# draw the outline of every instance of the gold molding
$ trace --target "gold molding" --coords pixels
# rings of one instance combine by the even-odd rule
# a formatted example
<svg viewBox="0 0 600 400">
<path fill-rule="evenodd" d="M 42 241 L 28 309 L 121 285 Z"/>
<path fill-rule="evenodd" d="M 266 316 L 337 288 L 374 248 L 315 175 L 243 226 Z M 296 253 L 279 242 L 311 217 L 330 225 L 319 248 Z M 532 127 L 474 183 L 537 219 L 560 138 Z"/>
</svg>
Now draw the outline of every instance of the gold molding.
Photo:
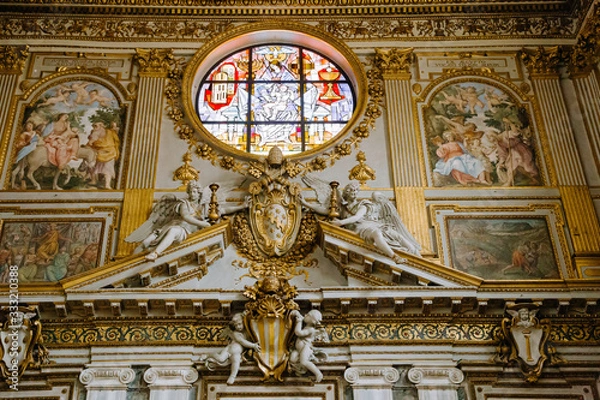
<svg viewBox="0 0 600 400">
<path fill-rule="evenodd" d="M 422 246 L 421 254 L 424 256 L 434 256 L 429 229 L 428 212 L 425 198 L 424 187 L 396 187 L 395 191 L 396 207 L 402 215 L 402 219 L 409 229 L 414 235 Z"/>
<path fill-rule="evenodd" d="M 436 241 L 440 247 L 444 241 L 441 233 L 444 232 L 449 240 L 447 233 L 449 230 L 447 225 L 449 216 L 462 219 L 483 217 L 488 219 L 507 218 L 521 218 L 525 217 L 536 218 L 543 217 L 546 221 L 548 227 L 553 226 L 549 218 L 554 215 L 556 228 L 555 235 L 550 231 L 549 238 L 553 246 L 553 255 L 562 279 L 575 279 L 579 277 L 574 270 L 564 229 L 565 222 L 563 213 L 559 204 L 539 204 L 535 203 L 524 206 L 494 207 L 484 206 L 462 206 L 450 204 L 434 204 L 430 206 L 430 218 L 435 229 Z M 546 214 L 532 214 L 540 210 L 542 211 L 547 210 Z M 440 215 L 445 211 L 450 211 L 454 214 L 448 214 Z M 564 268 L 560 261 L 564 259 Z M 542 281 L 546 286 L 547 279 Z M 438 216 L 443 219 L 440 223 Z M 533 279 L 531 282 L 540 282 Z M 488 280 L 485 282 L 493 282 L 493 280 Z M 498 282 L 504 282 L 503 279 Z M 528 280 L 526 285 L 529 285 Z"/>
</svg>

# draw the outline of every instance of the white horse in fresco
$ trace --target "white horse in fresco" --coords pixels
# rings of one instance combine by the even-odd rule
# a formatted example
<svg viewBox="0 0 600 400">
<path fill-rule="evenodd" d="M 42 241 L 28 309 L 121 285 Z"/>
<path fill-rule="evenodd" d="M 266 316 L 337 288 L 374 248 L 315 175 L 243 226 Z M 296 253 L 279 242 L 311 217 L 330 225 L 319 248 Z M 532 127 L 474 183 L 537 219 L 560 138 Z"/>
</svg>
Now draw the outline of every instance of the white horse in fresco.
<svg viewBox="0 0 600 400">
<path fill-rule="evenodd" d="M 18 161 L 12 173 L 12 187 L 15 189 L 23 189 L 25 184 L 24 176 L 34 185 L 35 189 L 40 190 L 41 186 L 34 177 L 35 172 L 42 167 L 50 167 L 56 170 L 54 176 L 52 190 L 62 190 L 58 183 L 61 174 L 65 173 L 67 176 L 63 184 L 66 185 L 72 177 L 71 172 L 72 167 L 67 164 L 64 168 L 60 169 L 49 161 L 47 148 L 43 145 L 38 145 L 34 150 Z M 96 161 L 96 152 L 91 148 L 84 146 L 80 146 L 75 157 L 82 160 L 82 164 L 90 171 L 95 167 Z M 19 185 L 17 184 L 18 179 Z"/>
</svg>

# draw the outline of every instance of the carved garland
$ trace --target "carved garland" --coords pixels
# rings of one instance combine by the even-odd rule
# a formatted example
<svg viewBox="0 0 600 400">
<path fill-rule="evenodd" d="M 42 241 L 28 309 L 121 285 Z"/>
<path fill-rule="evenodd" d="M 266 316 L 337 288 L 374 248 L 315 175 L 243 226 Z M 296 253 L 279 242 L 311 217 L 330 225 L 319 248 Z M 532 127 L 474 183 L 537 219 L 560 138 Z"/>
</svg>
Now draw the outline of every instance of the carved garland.
<svg viewBox="0 0 600 400">
<path fill-rule="evenodd" d="M 227 154 L 222 154 L 219 150 L 200 140 L 199 135 L 190 125 L 183 110 L 181 87 L 186 61 L 181 58 L 173 58 L 170 67 L 165 94 L 167 101 L 167 114 L 174 124 L 176 134 L 188 144 L 190 150 L 200 158 L 209 161 L 214 165 L 247 176 L 254 176 L 251 163 L 239 160 Z M 288 161 L 285 167 L 287 174 L 292 178 L 311 172 L 323 170 L 332 165 L 342 157 L 352 154 L 354 148 L 358 148 L 363 139 L 367 138 L 375 125 L 375 120 L 382 115 L 382 111 L 384 91 L 382 72 L 374 65 L 367 73 L 368 83 L 368 103 L 363 118 L 353 130 L 351 135 L 332 149 L 322 153 L 305 162 Z"/>
</svg>

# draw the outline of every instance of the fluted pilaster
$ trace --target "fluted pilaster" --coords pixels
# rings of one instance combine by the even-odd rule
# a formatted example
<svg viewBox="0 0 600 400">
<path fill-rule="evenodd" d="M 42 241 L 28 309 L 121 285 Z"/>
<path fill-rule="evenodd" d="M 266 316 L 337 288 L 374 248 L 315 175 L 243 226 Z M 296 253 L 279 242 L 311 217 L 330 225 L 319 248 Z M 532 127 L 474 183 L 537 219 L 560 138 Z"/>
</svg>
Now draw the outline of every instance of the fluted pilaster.
<svg viewBox="0 0 600 400">
<path fill-rule="evenodd" d="M 576 146 L 575 137 L 568 113 L 561 87 L 557 70 L 561 60 L 561 53 L 559 47 L 531 50 L 523 49 L 522 58 L 529 71 L 546 134 L 555 183 L 560 189 L 562 201 L 575 253 L 575 262 L 578 266 L 578 257 L 585 257 L 587 264 L 590 256 L 600 258 L 600 227 L 586 182 L 580 154 Z"/>
<path fill-rule="evenodd" d="M 0 141 L 0 165 L 4 165 L 7 152 L 8 141 L 11 135 L 3 133 L 8 129 L 8 124 L 13 121 L 10 117 L 11 108 L 10 105 L 17 86 L 19 76 L 22 72 L 26 60 L 29 54 L 27 46 L 2 46 L 0 49 L 0 93 L 4 94 L 0 98 L 0 136 L 3 138 Z"/>
<path fill-rule="evenodd" d="M 135 377 L 135 372 L 130 367 L 89 367 L 80 373 L 79 380 L 85 387 L 87 392 L 86 400 L 125 400 L 127 385 L 133 381 Z"/>
<path fill-rule="evenodd" d="M 135 114 L 131 144 L 131 155 L 126 182 L 121 224 L 121 238 L 117 255 L 124 256 L 130 254 L 135 246 L 124 242 L 124 238 L 146 220 L 153 203 L 154 184 L 155 184 L 157 159 L 160 137 L 160 129 L 162 122 L 164 94 L 169 65 L 173 58 L 172 50 L 148 50 L 138 49 L 135 58 L 139 68 L 139 80 Z"/>
<path fill-rule="evenodd" d="M 354 400 L 392 400 L 392 387 L 399 378 L 399 373 L 395 368 L 387 367 L 366 366 L 364 367 L 352 367 L 347 369 L 344 374 L 344 378 L 352 387 Z"/>
<path fill-rule="evenodd" d="M 396 205 L 402 216 L 404 222 L 422 246 L 425 254 L 430 252 L 431 247 L 425 203 L 424 189 L 422 185 L 422 172 L 420 167 L 421 163 L 419 157 L 420 152 L 418 136 L 415 129 L 414 113 L 410 82 L 411 76 L 410 69 L 414 60 L 413 48 L 401 50 L 397 49 L 385 50 L 376 49 L 375 65 L 381 72 L 384 79 L 384 84 L 386 104 L 386 116 L 388 123 L 388 133 L 392 171 L 392 179 L 393 185 L 396 189 Z"/>
<path fill-rule="evenodd" d="M 597 171 L 600 173 L 600 104 L 598 100 L 600 97 L 600 84 L 598 80 L 598 73 L 590 73 L 586 74 L 578 74 L 573 76 L 573 82 L 577 96 L 578 103 L 587 133 L 587 137 Z"/>
</svg>

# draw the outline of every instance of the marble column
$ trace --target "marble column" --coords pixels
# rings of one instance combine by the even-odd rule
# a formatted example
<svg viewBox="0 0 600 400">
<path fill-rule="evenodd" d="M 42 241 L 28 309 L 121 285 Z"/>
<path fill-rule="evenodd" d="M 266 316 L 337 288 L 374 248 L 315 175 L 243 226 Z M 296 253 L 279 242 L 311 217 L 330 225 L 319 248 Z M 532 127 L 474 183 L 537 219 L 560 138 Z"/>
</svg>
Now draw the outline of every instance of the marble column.
<svg viewBox="0 0 600 400">
<path fill-rule="evenodd" d="M 392 171 L 392 179 L 395 190 L 396 206 L 404 223 L 423 247 L 423 254 L 431 253 L 431 241 L 429 232 L 427 210 L 426 208 L 420 157 L 420 138 L 417 132 L 411 87 L 411 69 L 414 59 L 413 48 L 406 49 L 394 49 L 386 50 L 376 49 L 374 65 L 381 73 L 384 81 L 385 99 L 386 105 L 385 109 L 388 126 L 388 133 Z"/>
<path fill-rule="evenodd" d="M 3 140 L 0 140 L 0 166 L 6 162 L 5 158 L 8 153 L 7 148 L 9 141 L 11 135 L 6 135 L 2 134 L 13 121 L 13 113 L 10 106 L 17 87 L 18 78 L 22 73 L 25 62 L 29 54 L 28 47 L 24 46 L 0 46 L 0 92 L 3 94 L 0 98 L 0 134 Z"/>
<path fill-rule="evenodd" d="M 131 156 L 126 179 L 121 224 L 121 232 L 117 256 L 125 256 L 130 255 L 136 245 L 124 242 L 123 239 L 145 221 L 153 204 L 154 187 L 156 175 L 156 160 L 158 153 L 161 126 L 164 106 L 165 90 L 169 68 L 173 58 L 172 50 L 148 50 L 138 49 L 134 59 L 138 65 L 138 73 L 139 77 L 131 143 Z"/>
<path fill-rule="evenodd" d="M 190 397 L 190 392 L 192 385 L 199 377 L 198 373 L 194 368 L 186 367 L 169 366 L 167 367 L 150 367 L 144 374 L 144 380 L 148 385 L 150 389 L 150 400 L 188 400 Z"/>
<path fill-rule="evenodd" d="M 581 267 L 582 262 L 588 263 L 591 257 L 600 263 L 600 227 L 583 170 L 581 156 L 577 148 L 573 128 L 570 121 L 559 79 L 558 67 L 563 61 L 558 47 L 551 48 L 523 49 L 522 58 L 528 70 L 533 86 L 547 139 L 543 145 L 548 148 L 547 163 L 550 167 L 551 177 L 551 183 L 557 186 L 560 192 L 565 215 L 569 228 L 571 241 L 573 245 L 575 266 Z"/>
<path fill-rule="evenodd" d="M 457 390 L 465 375 L 458 368 L 451 368 L 436 366 L 432 367 L 417 367 L 413 368 L 408 371 L 408 378 L 410 382 L 414 383 L 418 391 L 419 400 L 458 400 L 458 394 Z"/>
<path fill-rule="evenodd" d="M 87 393 L 86 400 L 126 400 L 127 389 L 127 385 L 133 381 L 135 377 L 135 372 L 130 367 L 88 367 L 80 373 L 79 380 L 85 386 Z"/>
<path fill-rule="evenodd" d="M 365 367 L 352 367 L 347 369 L 344 374 L 344 378 L 352 387 L 354 400 L 393 400 L 392 389 L 394 384 L 399 378 L 399 373 L 395 368 L 389 367 L 379 367 L 367 366 Z"/>
</svg>

